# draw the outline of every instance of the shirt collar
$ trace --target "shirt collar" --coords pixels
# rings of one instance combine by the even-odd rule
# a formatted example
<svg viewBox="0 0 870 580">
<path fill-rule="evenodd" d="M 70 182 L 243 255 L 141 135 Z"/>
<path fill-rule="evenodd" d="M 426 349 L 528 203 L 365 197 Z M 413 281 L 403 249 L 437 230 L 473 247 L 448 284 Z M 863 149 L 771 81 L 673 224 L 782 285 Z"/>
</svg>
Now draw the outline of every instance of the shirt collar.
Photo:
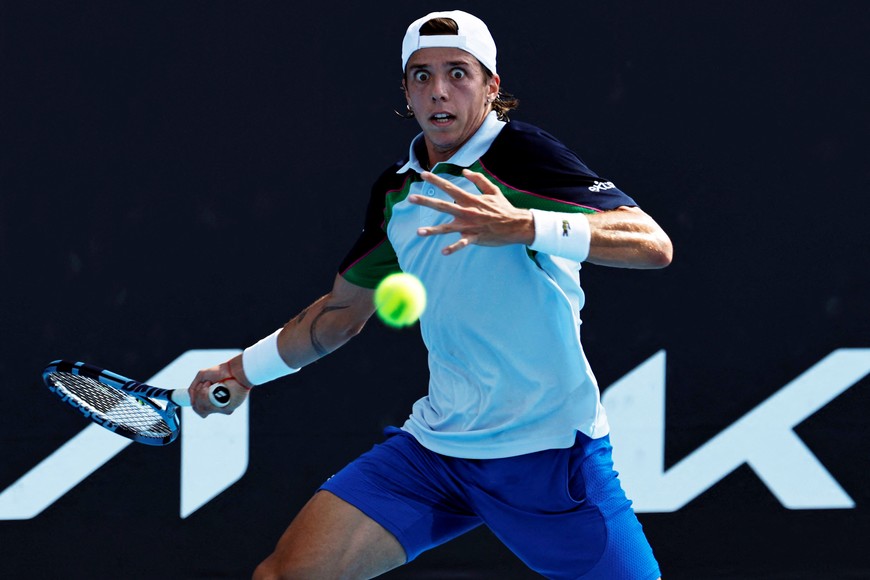
<svg viewBox="0 0 870 580">
<path fill-rule="evenodd" d="M 490 111 L 479 128 L 465 144 L 446 161 L 441 163 L 448 163 L 462 167 L 469 167 L 483 155 L 488 150 L 492 143 L 506 124 L 506 122 L 499 120 L 495 111 Z M 416 154 L 416 147 L 425 145 L 421 141 L 425 138 L 421 132 L 413 139 L 409 148 L 408 162 L 403 165 L 396 173 L 404 173 L 411 169 L 421 174 L 425 170 Z"/>
</svg>

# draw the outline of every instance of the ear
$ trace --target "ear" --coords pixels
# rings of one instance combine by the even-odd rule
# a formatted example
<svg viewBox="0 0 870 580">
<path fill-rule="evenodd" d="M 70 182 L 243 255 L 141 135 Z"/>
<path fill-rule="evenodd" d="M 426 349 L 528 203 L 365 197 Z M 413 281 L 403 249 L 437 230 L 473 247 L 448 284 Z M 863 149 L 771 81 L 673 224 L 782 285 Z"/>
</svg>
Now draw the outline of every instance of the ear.
<svg viewBox="0 0 870 580">
<path fill-rule="evenodd" d="M 406 80 L 403 75 L 401 88 L 405 97 L 406 101 L 407 104 L 410 105 L 410 98 L 408 92 L 406 81 Z"/>
<path fill-rule="evenodd" d="M 500 78 L 498 74 L 494 74 L 487 80 L 487 96 L 494 100 L 498 96 L 500 85 Z"/>
</svg>

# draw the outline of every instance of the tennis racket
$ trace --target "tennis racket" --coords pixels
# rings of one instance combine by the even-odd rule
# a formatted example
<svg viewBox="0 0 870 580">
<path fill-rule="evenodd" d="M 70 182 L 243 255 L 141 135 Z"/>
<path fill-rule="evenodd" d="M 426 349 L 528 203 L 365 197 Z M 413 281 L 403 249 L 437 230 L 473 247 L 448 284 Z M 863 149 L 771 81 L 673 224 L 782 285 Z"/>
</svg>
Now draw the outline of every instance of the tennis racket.
<svg viewBox="0 0 870 580">
<path fill-rule="evenodd" d="M 167 445 L 175 440 L 179 433 L 180 406 L 191 406 L 190 396 L 187 389 L 168 390 L 135 381 L 109 371 L 84 363 L 58 360 L 48 364 L 43 373 L 43 380 L 51 391 L 90 420 L 113 432 L 137 442 L 155 446 Z M 209 389 L 209 399 L 215 406 L 224 407 L 230 402 L 230 391 L 221 383 L 215 383 Z M 166 401 L 165 407 L 155 402 L 154 399 Z"/>
</svg>

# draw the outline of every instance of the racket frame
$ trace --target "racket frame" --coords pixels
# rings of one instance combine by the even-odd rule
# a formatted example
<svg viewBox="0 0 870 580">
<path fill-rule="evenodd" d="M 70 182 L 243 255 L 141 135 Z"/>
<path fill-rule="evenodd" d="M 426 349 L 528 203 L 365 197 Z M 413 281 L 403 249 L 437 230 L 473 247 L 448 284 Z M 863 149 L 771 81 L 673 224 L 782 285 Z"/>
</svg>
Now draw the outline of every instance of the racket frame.
<svg viewBox="0 0 870 580">
<path fill-rule="evenodd" d="M 43 380 L 49 390 L 84 416 L 108 430 L 137 442 L 155 446 L 163 446 L 172 443 L 177 437 L 180 431 L 180 406 L 190 406 L 190 396 L 187 389 L 164 389 L 136 381 L 99 367 L 82 362 L 56 360 L 46 366 L 42 374 Z M 89 409 L 52 382 L 51 376 L 60 373 L 81 376 L 98 382 L 106 386 L 133 396 L 139 404 L 150 407 L 163 419 L 169 428 L 169 433 L 164 437 L 145 436 Z M 218 406 L 226 406 L 229 400 L 217 402 L 214 392 L 222 388 L 226 395 L 226 387 L 219 382 L 210 387 L 209 399 Z M 154 399 L 166 401 L 165 408 L 154 402 Z"/>
</svg>

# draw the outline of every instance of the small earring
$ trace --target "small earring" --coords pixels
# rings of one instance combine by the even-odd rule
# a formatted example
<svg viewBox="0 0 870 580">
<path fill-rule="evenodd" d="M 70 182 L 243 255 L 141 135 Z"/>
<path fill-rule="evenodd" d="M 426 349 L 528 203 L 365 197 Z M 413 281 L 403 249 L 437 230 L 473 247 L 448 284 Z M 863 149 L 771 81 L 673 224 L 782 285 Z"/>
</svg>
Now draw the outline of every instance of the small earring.
<svg viewBox="0 0 870 580">
<path fill-rule="evenodd" d="M 410 104 L 406 104 L 406 113 L 402 113 L 398 110 L 392 110 L 398 117 L 405 119 L 411 119 L 415 117 L 414 112 Z"/>
</svg>

